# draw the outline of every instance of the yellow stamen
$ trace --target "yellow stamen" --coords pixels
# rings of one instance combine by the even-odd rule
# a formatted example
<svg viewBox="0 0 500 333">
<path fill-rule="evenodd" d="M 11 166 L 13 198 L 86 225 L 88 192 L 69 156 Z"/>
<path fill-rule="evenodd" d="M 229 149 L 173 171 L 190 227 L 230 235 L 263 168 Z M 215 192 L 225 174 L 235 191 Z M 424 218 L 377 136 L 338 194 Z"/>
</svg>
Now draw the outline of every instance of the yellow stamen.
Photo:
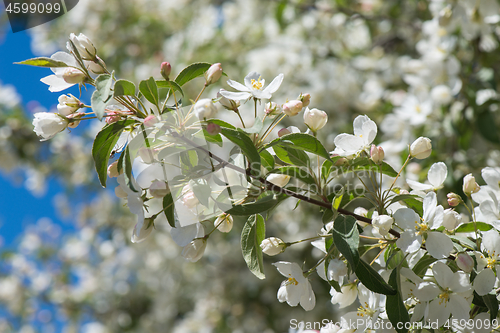
<svg viewBox="0 0 500 333">
<path fill-rule="evenodd" d="M 451 293 L 449 289 L 447 287 L 447 289 L 442 292 L 444 293 L 442 293 L 438 296 L 440 300 L 439 299 L 439 304 L 442 304 L 444 301 L 445 305 L 449 300 L 450 299 L 449 294 Z"/>
<path fill-rule="evenodd" d="M 295 278 L 291 277 L 289 278 L 288 279 L 286 283 L 287 285 L 294 284 L 295 286 L 298 285 L 298 281 Z"/>
<path fill-rule="evenodd" d="M 365 306 L 360 306 L 357 310 L 357 316 L 359 316 L 363 317 L 366 315 L 369 317 L 373 316 L 375 314 L 375 310 L 369 308 L 369 306 L 367 302 L 365 302 Z"/>
<path fill-rule="evenodd" d="M 263 85 L 261 81 L 261 77 L 259 77 L 258 80 L 252 79 L 251 82 L 253 88 L 257 90 L 261 90 Z"/>
<path fill-rule="evenodd" d="M 427 224 L 425 223 L 418 223 L 418 221 L 415 221 L 416 224 L 415 229 L 418 232 L 415 234 L 420 235 L 421 235 L 427 232 L 429 228 Z"/>
<path fill-rule="evenodd" d="M 496 259 L 490 257 L 490 258 L 487 259 L 487 266 L 488 268 L 493 269 L 496 263 Z"/>
</svg>

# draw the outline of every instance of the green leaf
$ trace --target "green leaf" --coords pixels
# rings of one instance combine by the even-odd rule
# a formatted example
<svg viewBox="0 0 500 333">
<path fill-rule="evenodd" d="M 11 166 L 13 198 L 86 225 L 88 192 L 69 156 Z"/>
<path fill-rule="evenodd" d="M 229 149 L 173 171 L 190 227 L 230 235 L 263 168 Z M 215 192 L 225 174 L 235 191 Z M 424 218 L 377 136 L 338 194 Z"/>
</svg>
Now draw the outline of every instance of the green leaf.
<svg viewBox="0 0 500 333">
<path fill-rule="evenodd" d="M 139 89 L 142 94 L 145 98 L 159 109 L 158 98 L 159 100 L 158 91 L 158 87 L 157 87 L 155 79 L 151 76 L 148 80 L 144 80 L 140 82 L 139 87 Z"/>
<path fill-rule="evenodd" d="M 333 211 L 329 209 L 325 209 L 324 214 L 323 212 L 322 220 L 323 224 L 326 224 L 330 222 L 334 219 L 334 213 Z"/>
<path fill-rule="evenodd" d="M 40 67 L 56 68 L 61 67 L 68 67 L 68 65 L 64 62 L 45 57 L 39 57 L 13 63 L 15 64 L 19 64 L 35 66 Z"/>
<path fill-rule="evenodd" d="M 274 140 L 264 147 L 267 148 L 272 147 L 279 144 L 288 143 L 289 145 L 293 145 L 294 148 L 310 152 L 325 158 L 325 159 L 330 160 L 330 156 L 329 154 L 319 140 L 318 140 L 313 136 L 308 134 L 300 133 L 291 133 Z"/>
<path fill-rule="evenodd" d="M 235 130 L 227 128 L 221 128 L 221 134 L 231 141 L 235 144 L 239 146 L 242 152 L 247 158 L 250 165 L 250 169 L 252 173 L 256 173 L 260 174 L 260 170 L 261 160 L 259 153 L 256 148 L 251 139 L 245 133 Z"/>
<path fill-rule="evenodd" d="M 459 226 L 455 231 L 455 233 L 475 232 L 474 223 L 474 222 L 469 222 L 471 223 L 466 223 Z M 487 231 L 492 229 L 493 227 L 492 225 L 482 222 L 475 222 L 477 228 L 477 230 L 483 231 Z"/>
<path fill-rule="evenodd" d="M 272 173 L 288 175 L 292 177 L 296 178 L 302 181 L 307 184 L 315 184 L 315 181 L 306 168 L 303 168 L 295 166 L 285 166 L 272 171 Z"/>
<path fill-rule="evenodd" d="M 219 134 L 212 135 L 208 133 L 209 132 L 205 129 L 204 128 L 202 134 L 203 132 L 204 139 L 208 142 L 214 143 L 221 147 L 223 146 L 223 141 L 221 135 Z"/>
<path fill-rule="evenodd" d="M 457 242 L 463 246 L 474 251 L 477 250 L 477 244 L 473 241 L 468 238 L 460 236 L 452 235 L 448 235 L 453 242 Z"/>
<path fill-rule="evenodd" d="M 427 254 L 426 254 L 421 258 L 420 258 L 413 268 L 413 272 L 418 276 L 422 278 L 425 274 L 430 265 L 437 261 L 437 259 L 436 259 L 431 256 Z"/>
<path fill-rule="evenodd" d="M 421 216 L 423 215 L 423 204 L 422 200 L 419 196 L 415 195 L 407 194 L 400 194 L 402 195 L 397 195 L 392 198 L 390 202 L 391 204 L 396 202 L 403 201 L 406 205 L 407 207 L 412 209 L 418 214 Z"/>
<path fill-rule="evenodd" d="M 235 129 L 237 129 L 234 126 L 222 120 L 218 119 L 211 119 L 206 123 L 213 123 L 218 125 L 224 128 Z"/>
<path fill-rule="evenodd" d="M 212 64 L 208 63 L 193 63 L 182 70 L 177 76 L 174 81 L 180 86 L 182 86 L 188 82 L 200 76 L 204 75 L 205 72 L 209 69 Z"/>
<path fill-rule="evenodd" d="M 386 265 L 387 269 L 394 269 L 395 267 L 399 267 L 402 263 L 404 266 L 404 262 L 405 256 L 404 252 L 399 249 L 395 249 L 391 254 L 386 262 Z"/>
<path fill-rule="evenodd" d="M 354 217 L 350 216 L 339 215 L 334 222 L 333 236 L 333 240 L 337 248 L 344 256 L 350 264 L 353 271 L 356 271 L 358 264 L 360 261 L 358 249 L 359 245 L 359 236 L 356 219 Z"/>
<path fill-rule="evenodd" d="M 269 195 L 255 202 L 241 205 L 237 205 L 230 209 L 226 211 L 226 213 L 237 216 L 246 216 L 263 212 L 268 210 L 275 206 L 279 202 L 274 195 Z"/>
<path fill-rule="evenodd" d="M 209 199 L 211 194 L 211 188 L 210 186 L 205 180 L 201 179 L 195 179 L 197 180 L 192 180 L 190 181 L 190 185 L 196 197 L 200 202 L 200 203 L 206 207 L 208 207 L 209 203 Z"/>
<path fill-rule="evenodd" d="M 123 96 L 135 96 L 135 93 L 136 89 L 135 84 L 130 81 L 121 79 L 121 80 L 116 81 L 114 87 L 114 97 Z"/>
<path fill-rule="evenodd" d="M 337 281 L 333 280 L 328 280 L 328 282 L 332 288 L 333 287 L 337 292 L 341 292 L 341 287 Z M 329 264 L 332 259 L 329 255 L 325 261 L 324 267 L 325 271 L 325 275 L 328 279 L 328 270 Z"/>
<path fill-rule="evenodd" d="M 244 259 L 251 272 L 260 279 L 265 279 L 262 250 L 260 246 L 265 237 L 265 227 L 264 218 L 258 214 L 249 217 L 243 228 L 241 236 L 241 246 Z"/>
<path fill-rule="evenodd" d="M 492 294 L 488 294 L 483 296 L 482 295 L 482 299 L 485 304 L 489 310 L 490 312 L 490 321 L 492 321 L 496 319 L 498 314 L 499 306 L 498 299 L 497 301 L 496 295 Z"/>
<path fill-rule="evenodd" d="M 240 128 L 239 130 L 249 134 L 260 133 L 260 132 L 262 129 L 264 124 L 261 118 L 258 116 L 255 120 L 254 124 L 252 127 L 248 128 Z"/>
<path fill-rule="evenodd" d="M 192 149 L 180 152 L 179 156 L 180 158 L 180 165 L 182 173 L 185 175 L 189 174 L 192 169 L 196 166 L 198 165 L 198 156 L 195 150 Z"/>
<path fill-rule="evenodd" d="M 92 154 L 99 180 L 102 186 L 106 188 L 108 162 L 111 152 L 113 148 L 116 144 L 119 138 L 121 133 L 125 127 L 136 122 L 133 120 L 122 120 L 106 126 L 98 133 L 94 141 L 92 149 Z"/>
<path fill-rule="evenodd" d="M 171 227 L 175 227 L 175 216 L 174 211 L 175 213 L 175 207 L 173 198 L 171 193 L 169 192 L 163 199 L 163 207 L 164 213 Z"/>
<path fill-rule="evenodd" d="M 156 83 L 158 88 L 167 88 L 171 90 L 180 92 L 182 96 L 183 97 L 184 97 L 184 93 L 182 88 L 177 82 L 173 81 L 158 80 Z"/>
<path fill-rule="evenodd" d="M 92 109 L 95 113 L 97 118 L 100 120 L 102 119 L 105 113 L 105 108 L 107 103 L 112 97 L 111 93 L 112 79 L 111 75 L 107 74 L 102 74 L 97 77 L 95 81 L 95 85 L 96 89 L 92 95 L 91 100 L 91 105 Z"/>
<path fill-rule="evenodd" d="M 134 192 L 138 192 L 135 188 L 133 184 L 132 169 L 132 164 L 129 150 L 129 146 L 127 146 L 124 150 L 123 154 L 124 156 L 122 160 L 122 165 L 123 173 L 126 185 Z"/>
<path fill-rule="evenodd" d="M 360 259 L 355 272 L 358 279 L 362 282 L 365 287 L 374 292 L 386 295 L 394 295 L 397 293 L 396 290 L 386 283 L 384 279 L 367 263 L 363 260 Z"/>
<path fill-rule="evenodd" d="M 279 159 L 284 162 L 288 164 L 304 166 L 309 166 L 310 162 L 309 156 L 304 152 L 298 149 L 292 148 L 287 145 L 280 144 L 273 146 L 273 149 Z"/>
<path fill-rule="evenodd" d="M 327 180 L 330 174 L 333 165 L 332 161 L 328 160 L 325 160 L 322 165 L 321 168 L 321 175 L 322 179 Z"/>
<path fill-rule="evenodd" d="M 377 164 L 373 163 L 370 159 L 362 157 L 358 157 L 351 161 L 348 168 L 343 172 L 353 172 L 368 171 L 372 171 L 375 173 L 379 173 L 380 171 L 385 174 L 391 177 L 396 177 L 398 173 L 388 164 L 385 162 L 380 163 L 382 164 Z"/>
<path fill-rule="evenodd" d="M 266 150 L 262 150 L 260 153 L 261 158 L 261 162 L 262 164 L 268 171 L 274 169 L 275 164 L 273 155 Z"/>
<path fill-rule="evenodd" d="M 410 322 L 410 318 L 407 310 L 402 298 L 401 291 L 400 271 L 400 267 L 398 265 L 392 272 L 389 279 L 389 285 L 398 292 L 394 295 L 388 295 L 386 299 L 386 312 L 389 319 L 395 329 L 399 333 L 404 333 L 408 332 L 408 329 L 404 329 L 405 325 L 407 326 L 409 325 L 405 324 Z"/>
</svg>

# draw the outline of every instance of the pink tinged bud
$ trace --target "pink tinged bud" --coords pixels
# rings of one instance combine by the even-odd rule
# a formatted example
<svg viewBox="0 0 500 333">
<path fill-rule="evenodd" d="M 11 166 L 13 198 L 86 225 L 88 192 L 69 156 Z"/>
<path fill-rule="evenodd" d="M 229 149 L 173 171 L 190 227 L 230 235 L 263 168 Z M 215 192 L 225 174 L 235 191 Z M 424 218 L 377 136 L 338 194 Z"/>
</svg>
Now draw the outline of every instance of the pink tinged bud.
<svg viewBox="0 0 500 333">
<path fill-rule="evenodd" d="M 328 120 L 328 116 L 327 116 L 326 112 L 319 110 L 315 108 L 311 109 L 307 108 L 306 109 L 304 113 L 304 123 L 314 132 L 316 132 L 325 126 Z"/>
<path fill-rule="evenodd" d="M 372 161 L 378 164 L 379 163 L 383 161 L 385 154 L 383 148 L 379 146 L 372 145 L 370 152 Z"/>
<path fill-rule="evenodd" d="M 153 149 L 145 147 L 141 147 L 138 152 L 139 155 L 142 159 L 144 163 L 149 164 L 153 163 L 155 160 L 155 155 Z"/>
<path fill-rule="evenodd" d="M 147 127 L 151 127 L 158 123 L 158 118 L 154 115 L 148 115 L 144 120 L 144 126 Z"/>
<path fill-rule="evenodd" d="M 411 144 L 410 149 L 410 156 L 419 159 L 423 159 L 429 157 L 432 151 L 432 147 L 431 140 L 428 138 L 424 137 L 420 137 L 417 139 Z"/>
<path fill-rule="evenodd" d="M 221 78 L 223 71 L 222 67 L 220 63 L 216 63 L 211 66 L 205 73 L 206 84 L 207 86 L 216 82 Z"/>
<path fill-rule="evenodd" d="M 408 190 L 404 189 L 401 189 L 399 193 L 400 194 L 410 194 Z"/>
<path fill-rule="evenodd" d="M 299 100 L 302 102 L 304 107 L 306 107 L 310 104 L 311 96 L 309 93 L 305 93 L 307 94 L 302 94 L 299 96 Z"/>
<path fill-rule="evenodd" d="M 205 251 L 207 242 L 206 239 L 202 238 L 203 239 L 195 239 L 190 243 L 184 247 L 182 251 L 181 256 L 188 260 L 192 262 L 195 262 L 199 260 L 203 255 Z"/>
<path fill-rule="evenodd" d="M 206 128 L 208 134 L 212 135 L 216 135 L 220 133 L 221 132 L 221 128 L 220 125 L 212 123 L 209 123 Z"/>
<path fill-rule="evenodd" d="M 463 192 L 468 195 L 470 195 L 473 193 L 477 193 L 480 189 L 479 185 L 476 183 L 475 178 L 472 174 L 467 174 L 463 179 Z"/>
<path fill-rule="evenodd" d="M 69 128 L 76 128 L 79 124 L 81 120 L 81 118 L 83 118 L 85 114 L 82 112 L 75 112 L 77 113 L 70 114 L 67 118 L 69 122 L 68 125 Z"/>
<path fill-rule="evenodd" d="M 214 226 L 221 232 L 226 233 L 231 231 L 233 226 L 233 219 L 231 215 L 227 214 L 221 214 L 214 222 Z"/>
<path fill-rule="evenodd" d="M 170 190 L 167 185 L 164 181 L 156 180 L 150 185 L 149 190 L 150 195 L 156 198 L 161 198 L 165 197 L 169 192 L 170 194 Z"/>
<path fill-rule="evenodd" d="M 458 206 L 460 203 L 462 201 L 460 196 L 452 192 L 451 192 L 447 194 L 447 199 L 449 206 L 454 207 Z"/>
<path fill-rule="evenodd" d="M 288 116 L 290 117 L 295 116 L 302 110 L 303 106 L 302 102 L 298 100 L 293 100 L 283 104 L 282 108 L 284 113 Z"/>
<path fill-rule="evenodd" d="M 265 108 L 264 112 L 269 116 L 274 115 L 276 115 L 282 112 L 282 110 L 280 106 L 277 103 L 273 102 L 269 102 L 265 104 Z"/>
<path fill-rule="evenodd" d="M 119 176 L 121 172 L 118 172 L 118 161 L 116 161 L 114 162 L 108 166 L 107 173 L 108 177 L 113 178 L 117 177 Z"/>
<path fill-rule="evenodd" d="M 278 131 L 278 136 L 281 137 L 285 135 L 289 134 L 292 132 L 287 128 L 282 128 L 282 129 Z"/>
<path fill-rule="evenodd" d="M 345 162 L 346 164 L 348 160 L 344 157 L 343 157 L 339 159 L 333 164 L 336 166 L 341 166 L 345 164 Z"/>
<path fill-rule="evenodd" d="M 81 83 L 85 80 L 86 76 L 81 70 L 73 68 L 68 67 L 68 68 L 64 70 L 62 77 L 64 81 L 70 84 L 74 84 Z"/>
<path fill-rule="evenodd" d="M 171 64 L 168 62 L 162 62 L 160 68 L 160 72 L 162 76 L 165 80 L 169 81 L 169 76 L 171 72 Z"/>
<path fill-rule="evenodd" d="M 467 273 L 473 272 L 472 271 L 474 267 L 474 261 L 472 257 L 468 254 L 466 252 L 462 252 L 457 255 L 456 260 L 457 266 L 462 270 Z"/>
<path fill-rule="evenodd" d="M 121 118 L 120 113 L 118 112 L 114 112 L 114 111 L 112 112 L 108 112 L 107 117 L 105 117 L 105 121 L 107 124 L 111 124 L 116 122 L 120 120 Z"/>
<path fill-rule="evenodd" d="M 286 248 L 286 244 L 280 239 L 275 237 L 270 237 L 268 238 L 263 240 L 260 245 L 261 248 L 264 253 L 270 256 L 274 256 L 279 254 L 283 252 Z"/>
</svg>

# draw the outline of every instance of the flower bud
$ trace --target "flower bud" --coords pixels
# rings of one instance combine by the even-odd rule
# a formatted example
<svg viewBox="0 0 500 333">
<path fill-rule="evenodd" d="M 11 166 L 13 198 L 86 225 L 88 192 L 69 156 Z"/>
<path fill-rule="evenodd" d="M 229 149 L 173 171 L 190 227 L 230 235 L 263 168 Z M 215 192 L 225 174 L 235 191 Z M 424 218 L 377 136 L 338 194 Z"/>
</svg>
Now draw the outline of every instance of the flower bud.
<svg viewBox="0 0 500 333">
<path fill-rule="evenodd" d="M 346 264 L 343 260 L 337 259 L 331 259 L 329 263 L 327 270 L 327 277 L 329 281 L 334 280 L 338 282 L 342 276 L 343 276 L 347 275 L 348 271 L 348 269 Z"/>
<path fill-rule="evenodd" d="M 149 127 L 153 127 L 157 122 L 158 124 L 158 118 L 154 115 L 148 115 L 144 120 L 144 126 L 148 128 Z"/>
<path fill-rule="evenodd" d="M 443 220 L 442 224 L 447 230 L 451 231 L 455 229 L 460 223 L 462 219 L 461 220 L 461 215 L 453 210 L 453 209 L 449 208 L 449 209 L 444 210 L 443 216 Z"/>
<path fill-rule="evenodd" d="M 372 224 L 379 232 L 382 236 L 384 236 L 388 235 L 389 231 L 391 228 L 394 221 L 393 218 L 387 215 L 380 215 L 372 219 Z"/>
<path fill-rule="evenodd" d="M 64 94 L 59 96 L 58 100 L 59 104 L 57 106 L 58 113 L 64 116 L 68 116 L 79 109 L 82 104 L 80 100 L 71 94 L 65 95 Z"/>
<path fill-rule="evenodd" d="M 131 239 L 132 244 L 133 243 L 139 243 L 145 240 L 151 233 L 153 229 L 154 222 L 154 218 L 146 218 L 142 221 L 140 221 L 135 225 Z"/>
<path fill-rule="evenodd" d="M 221 232 L 222 232 L 226 233 L 231 231 L 233 226 L 233 219 L 231 215 L 227 214 L 221 214 L 214 222 L 214 226 Z"/>
<path fill-rule="evenodd" d="M 207 86 L 216 82 L 221 78 L 223 71 L 222 67 L 220 63 L 215 63 L 206 71 L 204 75 L 206 80 L 206 86 Z"/>
<path fill-rule="evenodd" d="M 460 252 L 456 257 L 456 263 L 459 268 L 463 271 L 467 273 L 473 272 L 472 271 L 474 267 L 474 261 L 472 257 L 468 254 L 465 252 Z"/>
<path fill-rule="evenodd" d="M 341 166 L 347 163 L 348 159 L 347 161 L 347 158 L 343 157 L 339 159 L 333 164 L 336 166 Z"/>
<path fill-rule="evenodd" d="M 211 99 L 200 99 L 194 106 L 194 112 L 197 116 L 200 120 L 212 118 L 215 114 L 216 114 L 217 110 L 214 104 Z"/>
<path fill-rule="evenodd" d="M 70 39 L 73 43 L 74 44 L 83 60 L 93 60 L 96 56 L 97 51 L 95 47 L 88 37 L 81 33 L 77 36 L 73 33 L 70 34 Z"/>
<path fill-rule="evenodd" d="M 379 146 L 372 144 L 370 152 L 371 157 L 372 161 L 378 164 L 379 163 L 383 161 L 385 154 L 383 148 Z"/>
<path fill-rule="evenodd" d="M 233 112 L 238 112 L 238 108 L 240 105 L 240 101 L 236 101 L 234 100 L 228 99 L 220 94 L 220 92 L 217 93 L 217 98 L 219 99 L 219 103 L 225 108 L 228 110 L 235 111 Z M 222 92 L 225 89 L 221 89 Z"/>
<path fill-rule="evenodd" d="M 272 174 L 267 177 L 267 181 L 271 182 L 273 184 L 278 186 L 283 187 L 288 183 L 291 177 L 289 175 L 277 174 Z"/>
<path fill-rule="evenodd" d="M 62 77 L 64 81 L 70 84 L 74 84 L 81 83 L 85 80 L 86 76 L 87 75 L 80 70 L 75 68 L 68 67 L 68 68 L 63 71 Z"/>
<path fill-rule="evenodd" d="M 81 120 L 84 116 L 84 113 L 82 112 L 77 112 L 72 114 L 71 114 L 68 116 L 67 117 L 69 122 L 68 124 L 68 128 L 76 128 L 79 124 Z"/>
<path fill-rule="evenodd" d="M 473 193 L 477 193 L 480 189 L 479 185 L 476 183 L 475 178 L 472 174 L 467 174 L 463 179 L 463 192 L 468 195 L 470 195 Z"/>
<path fill-rule="evenodd" d="M 264 112 L 269 116 L 273 116 L 278 114 L 282 112 L 281 106 L 274 102 L 269 102 L 265 104 L 265 107 Z"/>
<path fill-rule="evenodd" d="M 34 118 L 33 123 L 34 127 L 34 131 L 37 135 L 37 136 L 41 137 L 41 141 L 45 141 L 52 138 L 58 133 L 62 131 L 68 127 L 69 121 L 65 118 L 59 115 L 54 113 L 44 112 L 39 112 L 34 114 Z"/>
<path fill-rule="evenodd" d="M 216 135 L 220 133 L 221 132 L 221 128 L 220 125 L 213 123 L 209 123 L 206 128 L 206 131 L 211 135 Z"/>
<path fill-rule="evenodd" d="M 107 124 L 111 124 L 116 122 L 120 120 L 121 118 L 120 114 L 119 112 L 111 111 L 113 112 L 108 112 L 106 118 L 105 116 L 105 121 Z"/>
<path fill-rule="evenodd" d="M 187 185 L 183 188 L 182 192 L 183 194 L 182 201 L 185 206 L 191 209 L 192 208 L 196 207 L 199 203 L 199 201 L 192 190 L 191 189 L 189 185 Z"/>
<path fill-rule="evenodd" d="M 199 260 L 203 255 L 205 251 L 207 242 L 205 238 L 200 238 L 202 239 L 195 239 L 185 246 L 184 247 L 182 251 L 181 256 L 188 260 L 192 262 L 195 262 Z"/>
<path fill-rule="evenodd" d="M 171 64 L 168 62 L 162 62 L 160 68 L 160 72 L 162 76 L 165 80 L 169 81 L 169 76 L 171 72 Z"/>
<path fill-rule="evenodd" d="M 107 173 L 108 177 L 113 178 L 115 178 L 119 176 L 120 174 L 118 171 L 118 161 L 116 161 L 114 162 L 108 166 Z"/>
<path fill-rule="evenodd" d="M 149 191 L 150 195 L 156 198 L 161 198 L 165 197 L 169 192 L 170 194 L 170 189 L 165 181 L 164 181 L 157 180 L 153 181 L 149 188 Z"/>
<path fill-rule="evenodd" d="M 310 103 L 311 97 L 312 96 L 308 93 L 304 94 L 301 94 L 298 99 L 299 100 L 302 102 L 303 106 L 303 107 L 307 107 Z"/>
<path fill-rule="evenodd" d="M 462 200 L 460 196 L 452 192 L 451 192 L 447 194 L 447 199 L 449 206 L 454 207 L 458 206 L 461 202 Z"/>
<path fill-rule="evenodd" d="M 96 74 L 102 74 L 106 73 L 105 64 L 103 60 L 96 56 L 96 61 L 84 61 L 85 67 L 93 73 Z"/>
<path fill-rule="evenodd" d="M 290 117 L 295 116 L 302 110 L 303 106 L 302 102 L 298 100 L 291 100 L 293 101 L 286 102 L 282 107 L 283 111 L 286 115 Z"/>
<path fill-rule="evenodd" d="M 326 112 L 319 110 L 315 108 L 311 109 L 307 108 L 306 109 L 304 113 L 304 123 L 312 130 L 310 131 L 316 132 L 325 126 L 328 120 L 328 116 L 327 116 Z"/>
<path fill-rule="evenodd" d="M 417 139 L 411 144 L 410 149 L 410 156 L 419 159 L 423 159 L 429 157 L 432 151 L 431 139 L 424 137 L 420 137 Z"/>
<path fill-rule="evenodd" d="M 278 131 L 278 136 L 281 137 L 285 135 L 289 134 L 292 132 L 287 128 L 283 128 Z"/>
<path fill-rule="evenodd" d="M 263 252 L 264 253 L 270 256 L 274 256 L 281 253 L 286 249 L 286 245 L 281 239 L 274 237 L 270 237 L 265 239 L 261 242 L 260 246 Z"/>
<path fill-rule="evenodd" d="M 139 155 L 142 159 L 144 163 L 149 164 L 153 163 L 155 159 L 155 155 L 153 149 L 145 147 L 141 147 L 138 152 Z"/>
</svg>

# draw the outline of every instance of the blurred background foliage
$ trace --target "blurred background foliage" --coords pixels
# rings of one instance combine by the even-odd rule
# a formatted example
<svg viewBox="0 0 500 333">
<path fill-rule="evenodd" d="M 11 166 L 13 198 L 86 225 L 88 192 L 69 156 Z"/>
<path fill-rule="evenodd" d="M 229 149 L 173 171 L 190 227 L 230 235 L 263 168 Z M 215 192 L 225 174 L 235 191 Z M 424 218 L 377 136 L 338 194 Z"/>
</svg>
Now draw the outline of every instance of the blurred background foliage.
<svg viewBox="0 0 500 333">
<path fill-rule="evenodd" d="M 293 1 L 283 0 L 166 0 L 109 1 L 80 0 L 76 8 L 53 22 L 30 30 L 33 53 L 46 56 L 64 48 L 69 33 L 84 33 L 92 40 L 100 56 L 119 77 L 137 82 L 150 76 L 160 77 L 159 66 L 162 61 L 170 61 L 174 74 L 192 62 L 220 62 L 230 78 L 240 82 L 249 71 L 258 71 L 268 82 L 279 73 L 285 73 L 285 81 L 273 100 L 279 103 L 296 98 L 301 92 L 312 94 L 311 106 L 328 112 L 330 122 L 318 135 L 328 149 L 333 150 L 333 138 L 339 133 L 352 131 L 352 121 L 358 114 L 366 114 L 379 125 L 378 143 L 384 147 L 388 162 L 398 169 L 404 160 L 407 145 L 420 135 L 431 137 L 434 151 L 430 158 L 410 165 L 399 186 L 408 188 L 403 179 L 425 180 L 428 168 L 436 161 L 446 162 L 449 171 L 445 190 L 460 193 L 462 177 L 471 172 L 480 180 L 480 170 L 487 166 L 497 167 L 500 161 L 498 107 L 500 76 L 498 53 L 500 30 L 499 1 L 449 0 L 354 0 Z M 0 84 L 0 172 L 22 180 L 27 188 L 35 194 L 43 195 L 47 179 L 55 176 L 64 186 L 64 192 L 52 194 L 60 216 L 75 228 L 68 232 L 45 217 L 29 227 L 11 248 L 3 250 L 0 266 L 0 332 L 287 332 L 290 319 L 313 321 L 334 320 L 342 313 L 331 304 L 328 286 L 317 277 L 311 279 L 318 303 L 311 314 L 278 302 L 275 296 L 283 277 L 270 265 L 273 261 L 305 257 L 306 267 L 321 255 L 308 245 L 293 247 L 277 258 L 266 257 L 267 280 L 261 282 L 248 271 L 240 253 L 239 239 L 243 221 L 236 220 L 233 231 L 212 238 L 205 255 L 198 263 L 189 263 L 179 256 L 180 250 L 171 239 L 167 221 L 157 221 L 154 234 L 141 244 L 131 244 L 129 240 L 135 220 L 112 191 L 99 188 L 90 153 L 92 141 L 102 124 L 96 122 L 41 143 L 32 131 L 31 117 L 36 108 L 21 104 L 14 87 Z M 272 213 L 267 226 L 267 236 L 278 235 L 287 242 L 316 235 L 322 225 L 321 214 L 288 199 Z M 204 95 L 213 98 L 219 88 L 229 89 L 224 78 Z M 283 124 L 306 129 L 300 115 Z M 192 84 L 190 94 L 193 98 L 202 84 L 201 80 Z M 235 115 L 221 110 L 220 117 L 231 121 Z"/>
</svg>

